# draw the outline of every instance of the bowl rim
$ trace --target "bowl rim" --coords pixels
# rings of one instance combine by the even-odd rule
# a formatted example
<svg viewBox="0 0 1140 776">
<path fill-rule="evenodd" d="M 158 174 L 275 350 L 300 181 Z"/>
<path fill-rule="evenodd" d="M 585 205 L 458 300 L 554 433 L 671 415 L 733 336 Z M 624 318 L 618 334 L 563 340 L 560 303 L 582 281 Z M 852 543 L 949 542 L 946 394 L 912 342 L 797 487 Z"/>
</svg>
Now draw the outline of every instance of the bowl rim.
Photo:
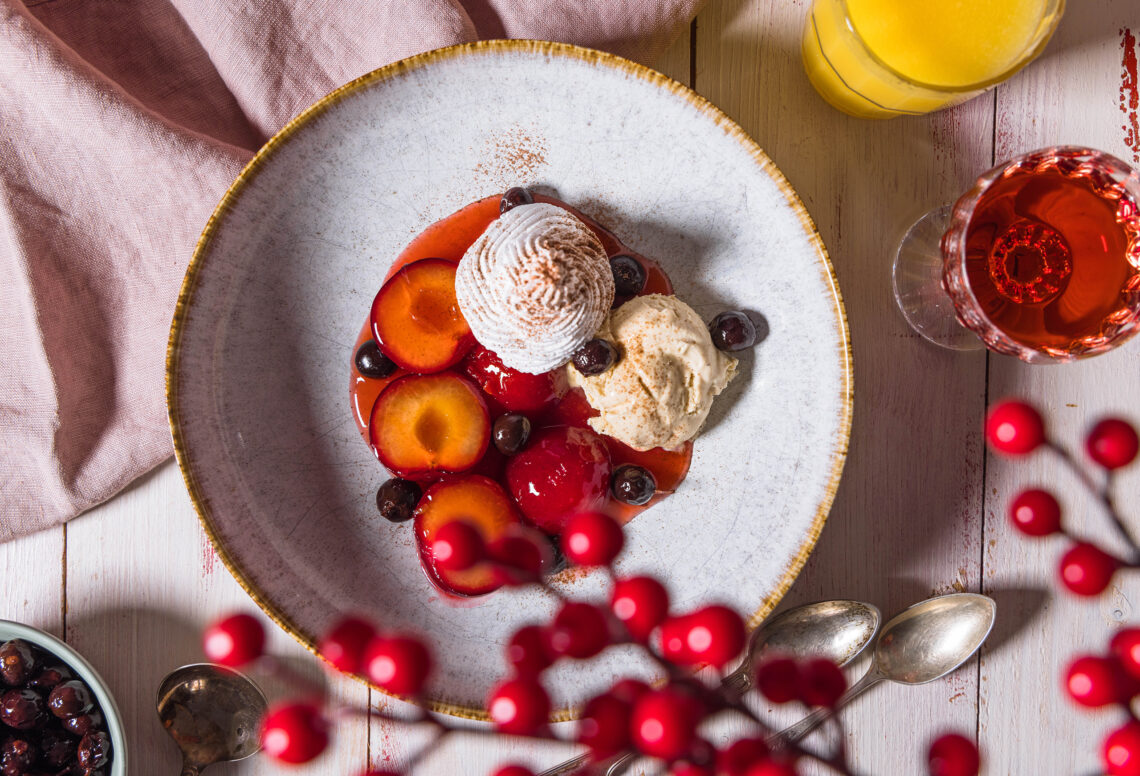
<svg viewBox="0 0 1140 776">
<path fill-rule="evenodd" d="M 825 490 L 804 538 L 778 583 L 746 620 L 750 631 L 765 619 L 791 587 L 814 548 L 834 500 L 849 449 L 854 403 L 854 370 L 849 326 L 836 274 L 814 222 L 797 193 L 772 160 L 742 128 L 715 105 L 685 85 L 650 68 L 614 54 L 567 43 L 524 39 L 499 39 L 463 43 L 424 52 L 378 68 L 335 89 L 298 114 L 263 145 L 230 185 L 205 225 L 189 263 L 175 307 L 166 356 L 166 392 L 168 416 L 175 455 L 189 495 L 207 537 L 228 571 L 265 614 L 310 652 L 323 660 L 318 648 L 319 636 L 303 631 L 270 596 L 259 589 L 218 538 L 207 497 L 197 482 L 191 457 L 183 437 L 179 401 L 180 347 L 199 277 L 211 247 L 228 211 L 235 205 L 244 190 L 281 148 L 308 124 L 334 106 L 365 88 L 429 66 L 462 58 L 511 53 L 576 60 L 616 70 L 635 80 L 648 83 L 685 101 L 742 146 L 760 169 L 775 183 L 798 220 L 822 267 L 837 313 L 835 337 L 842 371 L 838 423 Z M 412 698 L 395 695 L 357 675 L 353 676 L 379 692 L 447 715 L 482 721 L 491 721 L 485 709 L 425 698 Z M 578 717 L 575 707 L 553 710 L 551 722 L 569 721 Z"/>
<path fill-rule="evenodd" d="M 127 772 L 128 753 L 122 716 L 106 682 L 94 667 L 75 649 L 61 639 L 42 629 L 20 622 L 0 619 L 0 641 L 19 639 L 27 641 L 58 658 L 77 673 L 91 688 L 107 721 L 107 728 L 112 744 L 111 776 L 124 776 Z"/>
</svg>

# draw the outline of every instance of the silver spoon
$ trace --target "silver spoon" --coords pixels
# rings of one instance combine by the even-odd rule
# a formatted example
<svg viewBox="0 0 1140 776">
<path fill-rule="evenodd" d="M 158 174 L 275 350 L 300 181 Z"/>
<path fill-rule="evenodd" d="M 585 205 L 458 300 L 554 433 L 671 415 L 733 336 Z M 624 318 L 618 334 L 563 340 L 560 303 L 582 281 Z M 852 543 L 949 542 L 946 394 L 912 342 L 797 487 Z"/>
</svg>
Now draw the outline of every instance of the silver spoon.
<svg viewBox="0 0 1140 776">
<path fill-rule="evenodd" d="M 875 606 L 857 601 L 835 600 L 802 605 L 788 610 L 766 621 L 753 631 L 740 666 L 722 679 L 722 687 L 735 701 L 752 687 L 754 667 L 765 654 L 782 654 L 797 658 L 810 657 L 826 657 L 841 665 L 850 662 L 870 644 L 881 621 L 881 614 Z M 636 755 L 627 753 L 595 765 L 605 776 L 615 776 L 623 772 Z M 568 760 L 542 772 L 538 776 L 560 776 L 571 773 L 587 762 L 588 753 Z"/>
<path fill-rule="evenodd" d="M 848 702 L 882 681 L 891 681 L 909 685 L 923 684 L 941 678 L 964 664 L 980 647 L 992 629 L 996 614 L 996 603 L 987 596 L 969 593 L 957 593 L 932 598 L 913 605 L 894 617 L 885 625 L 876 642 L 871 665 L 865 675 L 842 696 L 833 708 L 820 708 L 799 722 L 768 738 L 768 744 L 796 742 L 812 731 Z"/>
<path fill-rule="evenodd" d="M 194 664 L 179 668 L 167 675 L 160 684 L 157 695 L 157 712 L 161 722 L 183 753 L 182 776 L 196 776 L 209 765 L 219 762 L 243 759 L 259 750 L 258 726 L 267 709 L 266 699 L 258 687 L 238 672 L 212 664 Z"/>
</svg>

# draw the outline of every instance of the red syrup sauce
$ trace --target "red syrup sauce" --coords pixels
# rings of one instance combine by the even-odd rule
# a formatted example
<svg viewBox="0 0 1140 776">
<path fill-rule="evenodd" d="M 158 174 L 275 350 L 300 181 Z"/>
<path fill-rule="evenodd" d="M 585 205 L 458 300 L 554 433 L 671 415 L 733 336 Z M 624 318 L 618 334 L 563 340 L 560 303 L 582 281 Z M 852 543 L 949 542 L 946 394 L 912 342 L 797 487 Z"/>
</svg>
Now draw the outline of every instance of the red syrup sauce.
<svg viewBox="0 0 1140 776">
<path fill-rule="evenodd" d="M 440 258 L 458 262 L 470 246 L 500 214 L 501 195 L 496 194 L 474 202 L 428 227 L 397 256 L 386 276 L 385 281 L 406 265 L 427 258 Z M 632 506 L 608 497 L 603 510 L 624 523 L 674 492 L 687 475 L 692 455 L 692 442 L 687 442 L 672 451 L 657 448 L 647 451 L 637 451 L 608 436 L 599 435 L 608 448 L 613 469 L 623 464 L 636 464 L 650 471 L 657 481 L 657 492 L 646 505 Z M 596 234 L 609 256 L 624 254 L 634 256 L 646 268 L 647 282 L 642 294 L 673 294 L 673 287 L 667 275 L 657 262 L 628 248 L 614 234 L 580 211 L 559 200 L 534 193 L 534 200 L 562 207 L 580 219 Z M 560 425 L 588 428 L 588 419 L 598 414 L 587 402 L 581 389 L 564 388 L 561 397 L 533 417 L 535 429 Z M 386 379 L 366 378 L 359 373 L 353 360 L 350 367 L 350 399 L 354 418 L 364 439 L 368 445 L 368 422 L 373 404 L 386 386 L 409 372 L 399 368 Z M 473 468 L 460 474 L 482 474 L 499 482 L 509 494 L 503 473 L 506 458 L 491 444 L 483 459 Z M 352 353 L 372 337 L 371 323 L 366 319 Z M 423 487 L 451 476 L 440 474 L 422 483 Z M 485 397 L 494 418 L 497 403 L 491 396 Z M 462 363 L 448 370 L 463 374 Z M 565 386 L 564 377 L 558 375 L 558 384 Z M 625 300 L 615 299 L 615 307 Z"/>
</svg>

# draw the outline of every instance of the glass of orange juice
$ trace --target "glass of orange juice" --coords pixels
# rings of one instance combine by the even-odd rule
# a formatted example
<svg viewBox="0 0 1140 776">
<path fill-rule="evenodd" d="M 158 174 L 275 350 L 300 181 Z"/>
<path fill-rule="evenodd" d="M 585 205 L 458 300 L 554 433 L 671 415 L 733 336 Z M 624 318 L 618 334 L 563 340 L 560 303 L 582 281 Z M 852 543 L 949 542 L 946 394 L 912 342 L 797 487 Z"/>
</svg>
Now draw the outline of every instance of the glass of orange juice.
<svg viewBox="0 0 1140 776">
<path fill-rule="evenodd" d="M 856 117 L 879 118 L 923 114 L 963 102 L 1009 77 L 1043 51 L 1064 10 L 1065 0 L 815 0 L 805 28 L 801 51 L 808 77 L 820 95 L 836 108 Z"/>
</svg>

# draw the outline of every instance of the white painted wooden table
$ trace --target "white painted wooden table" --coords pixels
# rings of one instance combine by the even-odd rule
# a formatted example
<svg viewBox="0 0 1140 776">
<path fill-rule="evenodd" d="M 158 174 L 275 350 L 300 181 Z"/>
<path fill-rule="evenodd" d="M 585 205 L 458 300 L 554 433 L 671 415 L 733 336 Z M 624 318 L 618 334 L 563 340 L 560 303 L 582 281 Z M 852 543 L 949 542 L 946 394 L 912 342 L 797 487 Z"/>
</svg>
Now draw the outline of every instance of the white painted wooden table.
<svg viewBox="0 0 1140 776">
<path fill-rule="evenodd" d="M 917 688 L 883 687 L 856 702 L 846 715 L 849 745 L 857 772 L 890 775 L 921 773 L 926 741 L 946 727 L 977 735 L 989 774 L 1084 774 L 1096 772 L 1098 742 L 1116 718 L 1072 709 L 1060 692 L 1060 672 L 1073 652 L 1103 649 L 1113 628 L 1132 619 L 1140 578 L 1123 578 L 1099 600 L 1079 601 L 1057 590 L 1054 578 L 1059 541 L 1026 542 L 1007 526 L 1003 506 L 1026 483 L 1050 482 L 1060 488 L 1074 529 L 1111 540 L 1101 514 L 1047 456 L 1014 465 L 985 455 L 979 429 L 986 404 L 1004 395 L 1024 395 L 1046 408 L 1058 437 L 1076 442 L 1091 420 L 1108 411 L 1140 419 L 1140 341 L 1087 363 L 1033 369 L 1007 357 L 939 351 L 910 332 L 893 306 L 889 271 L 894 245 L 906 226 L 930 207 L 951 201 L 984 169 L 1021 151 L 1059 143 L 1088 144 L 1140 165 L 1134 74 L 1126 74 L 1126 27 L 1140 33 L 1138 0 L 1074 0 L 1045 56 L 1007 84 L 959 108 L 929 117 L 875 123 L 851 119 L 830 109 L 814 94 L 799 64 L 799 37 L 809 1 L 715 0 L 658 66 L 718 104 L 760 142 L 796 187 L 814 217 L 835 264 L 850 319 L 856 364 L 856 414 L 850 456 L 834 509 L 816 551 L 784 603 L 845 596 L 875 602 L 888 616 L 913 601 L 947 590 L 980 590 L 998 599 L 999 623 L 980 657 L 946 680 Z M 199 659 L 198 632 L 217 613 L 253 606 L 220 563 L 203 535 L 175 465 L 169 462 L 116 498 L 68 525 L 0 546 L 5 583 L 1 614 L 63 635 L 107 677 L 126 718 L 133 774 L 177 773 L 178 757 L 153 714 L 154 690 L 167 670 Z M 404 764 L 423 740 L 421 733 L 365 720 L 340 726 L 334 750 L 300 774 L 353 774 L 369 764 Z M 573 747 L 458 736 L 420 763 L 415 774 L 484 774 L 509 757 L 544 768 L 575 752 Z M 400 705 L 348 681 L 334 680 L 338 692 L 358 703 L 400 711 Z M 1121 504 L 1140 523 L 1140 470 L 1121 481 Z M 318 672 L 308 654 L 274 627 L 272 649 Z M 268 774 L 280 770 L 257 759 L 212 770 L 215 774 Z"/>
</svg>

